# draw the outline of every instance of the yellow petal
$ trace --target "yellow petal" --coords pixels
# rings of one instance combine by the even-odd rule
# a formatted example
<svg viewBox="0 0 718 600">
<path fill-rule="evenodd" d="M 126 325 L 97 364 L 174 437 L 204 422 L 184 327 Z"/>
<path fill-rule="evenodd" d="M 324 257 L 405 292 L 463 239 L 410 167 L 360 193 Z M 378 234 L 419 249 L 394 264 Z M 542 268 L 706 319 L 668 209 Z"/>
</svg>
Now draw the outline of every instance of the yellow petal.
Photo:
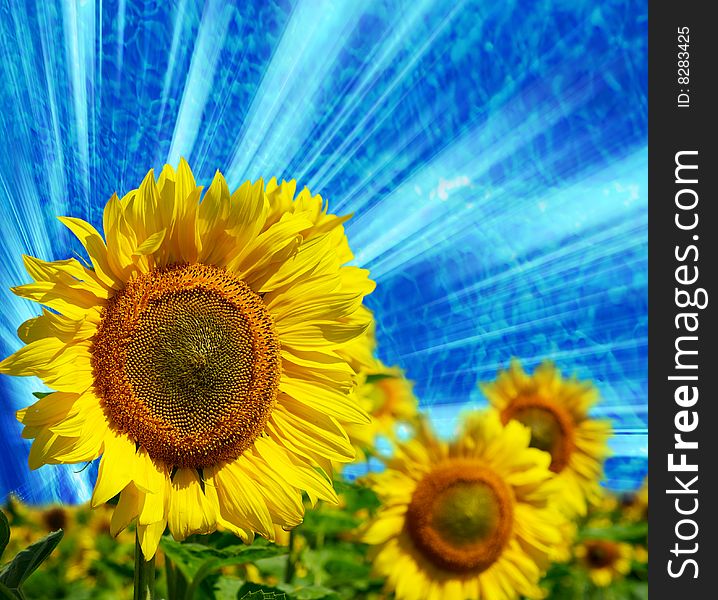
<svg viewBox="0 0 718 600">
<path fill-rule="evenodd" d="M 105 285 L 111 288 L 119 289 L 123 282 L 113 273 L 108 260 L 107 253 L 107 248 L 103 239 L 93 226 L 81 219 L 70 217 L 59 217 L 59 219 L 78 239 L 86 250 L 94 268 L 97 276 Z"/>
<path fill-rule="evenodd" d="M 150 560 L 155 555 L 160 539 L 164 532 L 166 527 L 167 522 L 163 520 L 158 522 L 147 525 L 138 525 L 137 532 L 139 539 L 142 552 L 146 560 Z"/>
<path fill-rule="evenodd" d="M 309 323 L 294 323 L 287 326 L 277 322 L 277 330 L 280 335 L 283 347 L 286 345 L 298 350 L 322 350 L 338 348 L 362 335 L 367 329 L 370 324 L 339 323 L 331 321 L 316 321 Z"/>
<path fill-rule="evenodd" d="M 131 228 L 124 215 L 124 210 L 116 194 L 106 204 L 103 215 L 103 226 L 107 241 L 107 251 L 108 262 L 114 274 L 122 280 L 127 280 L 133 264 L 133 255 L 137 246 L 136 234 Z"/>
<path fill-rule="evenodd" d="M 369 416 L 358 404 L 354 395 L 350 395 L 340 389 L 312 381 L 308 381 L 293 377 L 285 372 L 280 380 L 279 389 L 296 400 L 321 411 L 341 421 L 359 423 L 369 423 L 371 420 Z"/>
<path fill-rule="evenodd" d="M 214 508 L 202 490 L 197 473 L 194 469 L 182 468 L 177 470 L 172 481 L 172 487 L 169 507 L 168 524 L 171 532 L 175 539 L 182 540 L 189 535 L 199 533 L 203 534 L 213 531 L 216 525 L 216 514 Z"/>
<path fill-rule="evenodd" d="M 137 516 L 139 509 L 141 495 L 133 485 L 129 484 L 120 494 L 119 500 L 113 511 L 110 526 L 110 532 L 113 537 L 117 537 L 118 534 L 128 526 L 133 519 Z"/>
<path fill-rule="evenodd" d="M 213 469 L 211 473 L 218 498 L 221 514 L 224 519 L 242 528 L 251 528 L 269 539 L 273 534 L 273 530 L 271 517 L 261 494 L 252 480 L 242 468 L 243 461 L 241 455 L 238 460 L 227 464 L 221 468 Z"/>
<path fill-rule="evenodd" d="M 282 445 L 306 458 L 313 458 L 318 455 L 337 462 L 348 462 L 354 458 L 355 453 L 346 434 L 333 418 L 309 407 L 304 408 L 296 405 L 290 407 L 289 400 L 280 400 L 285 406 L 277 406 L 273 412 L 268 422 L 268 426 L 273 438 Z M 296 417 L 304 413 L 314 415 L 314 417 L 305 419 Z"/>
<path fill-rule="evenodd" d="M 132 470 L 134 463 L 135 445 L 124 435 L 117 435 L 110 431 L 105 437 L 102 457 L 100 463 L 96 482 L 91 501 L 93 508 L 103 504 L 123 490 L 132 480 L 134 474 Z"/>
<path fill-rule="evenodd" d="M 77 320 L 85 318 L 99 321 L 100 302 L 97 296 L 89 291 L 70 286 L 63 283 L 38 282 L 22 285 L 11 288 L 11 291 L 17 295 L 31 300 L 48 307 L 66 316 Z"/>
<path fill-rule="evenodd" d="M 88 339 L 96 333 L 97 328 L 95 324 L 83 318 L 76 320 L 43 309 L 43 314 L 26 321 L 18 328 L 18 337 L 26 344 L 48 337 L 55 337 L 66 343 L 73 341 L 79 341 Z"/>
<path fill-rule="evenodd" d="M 49 364 L 64 352 L 68 350 L 69 346 L 57 338 L 44 338 L 24 346 L 0 362 L 0 373 L 18 376 L 29 376 L 39 374 Z"/>
<path fill-rule="evenodd" d="M 62 419 L 49 423 L 49 429 L 59 435 L 70 437 L 77 437 L 81 436 L 87 421 L 92 419 L 93 423 L 99 420 L 104 420 L 104 414 L 98 400 L 92 392 L 86 392 L 74 399 L 66 415 Z M 46 400 L 64 392 L 56 392 L 40 400 Z"/>
<path fill-rule="evenodd" d="M 26 408 L 17 411 L 17 419 L 25 425 L 45 427 L 58 423 L 67 417 L 76 414 L 79 409 L 79 405 L 76 405 L 76 401 L 80 398 L 81 394 L 65 392 L 54 392 L 38 400 L 32 405 Z"/>
<path fill-rule="evenodd" d="M 338 499 L 332 485 L 314 469 L 309 465 L 296 458 L 292 458 L 287 451 L 269 439 L 260 437 L 255 442 L 255 449 L 266 462 L 280 472 L 282 477 L 293 486 L 306 491 L 321 499 L 336 503 Z"/>
<path fill-rule="evenodd" d="M 108 290 L 96 276 L 94 272 L 87 269 L 76 259 L 61 260 L 49 262 L 27 255 L 23 255 L 23 263 L 30 276 L 37 282 L 61 283 L 71 288 L 86 291 L 95 295 L 98 301 L 108 298 Z"/>
<path fill-rule="evenodd" d="M 147 238 L 139 245 L 135 251 L 135 254 L 142 255 L 151 255 L 159 250 L 164 240 L 167 230 L 163 229 L 156 232 Z"/>
</svg>

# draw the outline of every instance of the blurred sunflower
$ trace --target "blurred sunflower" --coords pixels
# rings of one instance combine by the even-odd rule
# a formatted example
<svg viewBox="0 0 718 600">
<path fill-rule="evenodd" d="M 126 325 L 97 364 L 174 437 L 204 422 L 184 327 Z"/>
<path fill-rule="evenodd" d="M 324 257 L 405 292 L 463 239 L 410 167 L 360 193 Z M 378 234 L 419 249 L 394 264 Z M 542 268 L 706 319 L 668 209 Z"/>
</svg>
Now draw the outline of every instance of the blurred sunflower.
<svg viewBox="0 0 718 600">
<path fill-rule="evenodd" d="M 60 530 L 66 530 L 70 524 L 72 516 L 69 510 L 62 506 L 57 505 L 46 508 L 40 515 L 40 520 L 44 528 L 49 532 Z"/>
<path fill-rule="evenodd" d="M 591 580 L 597 587 L 607 587 L 613 582 L 622 578 L 630 572 L 633 552 L 630 544 L 610 540 L 598 539 L 587 539 L 577 546 L 575 550 L 575 555 L 586 569 Z"/>
<path fill-rule="evenodd" d="M 397 367 L 387 367 L 375 359 L 372 367 L 366 370 L 360 370 L 358 374 L 357 400 L 362 407 L 371 417 L 371 424 L 347 423 L 345 427 L 359 457 L 364 457 L 364 451 L 372 449 L 375 445 L 377 436 L 384 436 L 392 440 L 396 440 L 397 425 L 410 425 L 416 420 L 418 412 L 418 402 L 412 391 L 413 383 L 405 378 L 403 371 Z"/>
<path fill-rule="evenodd" d="M 438 441 L 423 423 L 415 439 L 398 444 L 395 457 L 387 461 L 387 470 L 368 479 L 382 502 L 382 506 L 362 537 L 366 543 L 379 545 L 374 562 L 376 570 L 387 578 L 387 584 L 399 599 L 475 599 L 506 600 L 522 595 L 532 598 L 543 597 L 537 581 L 547 565 L 552 546 L 561 542 L 559 529 L 563 519 L 549 505 L 549 499 L 555 491 L 548 454 L 529 448 L 530 431 L 517 422 L 502 426 L 495 414 L 489 412 L 474 420 L 474 426 L 451 445 Z"/>
<path fill-rule="evenodd" d="M 365 270 L 342 265 L 352 257 L 339 217 L 329 214 L 321 198 L 304 190 L 294 199 L 295 183 L 246 183 L 232 194 L 219 171 L 202 199 L 189 166 L 182 160 L 177 171 L 166 165 L 157 180 L 151 170 L 137 189 L 107 202 L 103 217 L 104 238 L 88 223 L 74 217 L 60 218 L 85 247 L 93 268 L 73 259 L 51 262 L 24 256 L 25 266 L 35 282 L 14 288 L 14 293 L 46 306 L 42 315 L 24 323 L 17 333 L 27 345 L 0 363 L 0 373 L 40 377 L 54 392 L 18 413 L 26 438 L 34 438 L 29 457 L 30 466 L 89 461 L 102 456 L 91 504 L 97 506 L 120 493 L 110 526 L 115 535 L 135 519 L 144 556 L 152 557 L 166 525 L 176 539 L 222 527 L 249 541 L 256 532 L 272 540 L 275 526 L 290 527 L 302 522 L 302 489 L 315 499 L 337 500 L 330 482 L 331 461 L 350 461 L 355 453 L 340 423 L 365 422 L 369 419 L 352 395 L 357 375 L 337 350 L 363 334 L 370 325 L 370 313 L 361 309 L 363 299 L 374 287 Z"/>
<path fill-rule="evenodd" d="M 623 512 L 624 517 L 629 521 L 640 522 L 648 520 L 648 498 L 649 494 L 648 485 L 648 478 L 646 475 L 640 488 L 624 499 Z"/>
<path fill-rule="evenodd" d="M 551 455 L 550 469 L 559 475 L 564 490 L 558 500 L 562 509 L 569 515 L 586 515 L 587 504 L 600 501 L 601 495 L 600 481 L 603 473 L 603 462 L 608 453 L 607 442 L 611 434 L 611 421 L 590 418 L 588 412 L 598 399 L 598 392 L 590 382 L 562 378 L 560 373 L 549 360 L 536 367 L 532 377 L 525 373 L 517 359 L 512 361 L 508 370 L 500 371 L 495 382 L 481 384 L 481 388 L 493 407 L 498 410 L 503 424 L 515 419 L 531 429 L 531 446 L 547 452 Z"/>
</svg>

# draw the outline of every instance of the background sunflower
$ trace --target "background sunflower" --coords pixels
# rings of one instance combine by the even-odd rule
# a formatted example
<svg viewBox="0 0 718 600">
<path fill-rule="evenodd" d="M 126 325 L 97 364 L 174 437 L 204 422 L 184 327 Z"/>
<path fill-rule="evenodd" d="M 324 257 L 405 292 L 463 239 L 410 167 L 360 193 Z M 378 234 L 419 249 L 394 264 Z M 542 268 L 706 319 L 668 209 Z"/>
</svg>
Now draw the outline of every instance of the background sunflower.
<svg viewBox="0 0 718 600">
<path fill-rule="evenodd" d="M 603 478 L 603 463 L 608 453 L 608 441 L 611 435 L 611 421 L 592 418 L 589 412 L 598 401 L 598 392 L 591 382 L 563 378 L 552 362 L 545 362 L 538 366 L 530 377 L 526 374 L 518 361 L 514 359 L 507 370 L 500 371 L 495 382 L 481 384 L 481 389 L 504 423 L 515 420 L 527 425 L 531 431 L 531 446 L 547 452 L 551 458 L 550 469 L 557 474 L 564 489 L 558 500 L 562 510 L 570 516 L 586 514 L 588 503 L 597 502 L 601 496 L 600 482 Z"/>
<path fill-rule="evenodd" d="M 503 427 L 495 414 L 487 413 L 474 418 L 472 429 L 466 429 L 454 443 L 449 445 L 436 439 L 425 426 L 414 440 L 398 445 L 396 455 L 387 461 L 387 471 L 370 477 L 371 485 L 383 503 L 381 508 L 363 536 L 365 542 L 379 545 L 373 561 L 375 571 L 387 577 L 387 586 L 400 599 L 511 599 L 523 595 L 533 598 L 543 597 L 538 582 L 543 570 L 547 567 L 552 548 L 562 542 L 559 529 L 563 520 L 551 507 L 549 499 L 556 490 L 553 474 L 548 470 L 550 459 L 546 453 L 529 448 L 530 431 L 516 422 Z"/>
</svg>

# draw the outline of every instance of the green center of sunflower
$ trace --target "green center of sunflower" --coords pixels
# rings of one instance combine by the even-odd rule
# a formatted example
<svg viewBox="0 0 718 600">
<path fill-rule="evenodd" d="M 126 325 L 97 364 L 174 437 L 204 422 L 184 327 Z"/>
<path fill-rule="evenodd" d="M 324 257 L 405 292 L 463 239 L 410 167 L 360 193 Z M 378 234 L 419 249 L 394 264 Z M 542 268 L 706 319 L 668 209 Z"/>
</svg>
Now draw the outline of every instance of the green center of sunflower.
<svg viewBox="0 0 718 600">
<path fill-rule="evenodd" d="M 478 573 L 484 571 L 499 558 L 511 535 L 513 527 L 513 495 L 506 483 L 494 472 L 478 461 L 457 459 L 439 466 L 428 474 L 418 483 L 407 511 L 407 530 L 415 545 L 428 560 L 440 568 L 459 573 Z"/>
<path fill-rule="evenodd" d="M 92 349 L 95 388 L 113 425 L 147 450 L 151 457 L 172 466 L 200 468 L 237 458 L 261 433 L 275 403 L 281 368 L 280 349 L 272 318 L 262 300 L 243 282 L 224 270 L 209 266 L 195 264 L 156 270 L 132 280 L 107 303 Z"/>
<path fill-rule="evenodd" d="M 547 401 L 537 396 L 518 397 L 502 412 L 502 419 L 505 423 L 512 419 L 520 422 L 530 428 L 531 432 L 530 446 L 548 452 L 551 456 L 550 470 L 557 473 L 562 471 L 568 464 L 574 448 L 574 426 L 572 418 L 560 405 Z"/>
</svg>

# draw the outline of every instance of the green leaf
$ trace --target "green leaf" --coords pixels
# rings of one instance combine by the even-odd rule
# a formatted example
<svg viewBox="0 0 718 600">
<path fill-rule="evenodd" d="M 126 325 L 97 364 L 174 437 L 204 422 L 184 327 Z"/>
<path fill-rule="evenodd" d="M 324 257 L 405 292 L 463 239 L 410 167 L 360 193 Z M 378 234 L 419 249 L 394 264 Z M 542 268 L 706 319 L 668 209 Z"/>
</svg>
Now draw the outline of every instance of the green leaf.
<svg viewBox="0 0 718 600">
<path fill-rule="evenodd" d="M 331 578 L 333 585 L 340 584 L 349 584 L 368 580 L 370 569 L 369 565 L 338 559 L 330 559 L 324 563 L 323 567 L 326 572 Z"/>
<path fill-rule="evenodd" d="M 284 592 L 279 589 L 254 583 L 246 582 L 239 590 L 237 596 L 238 600 L 290 600 L 288 596 Z"/>
<path fill-rule="evenodd" d="M 366 509 L 372 512 L 380 506 L 380 502 L 375 492 L 370 488 L 355 482 L 349 482 L 339 479 L 335 479 L 334 484 L 336 492 L 341 496 L 347 512 L 354 513 L 362 509 Z"/>
<path fill-rule="evenodd" d="M 0 559 L 9 541 L 10 537 L 10 529 L 8 520 L 4 513 L 0 509 Z"/>
<path fill-rule="evenodd" d="M 6 586 L 0 582 L 0 600 L 18 600 L 18 598 L 23 598 L 20 592 L 16 594 Z"/>
<path fill-rule="evenodd" d="M 41 399 L 53 393 L 54 392 L 32 392 L 32 395 L 39 399 Z"/>
<path fill-rule="evenodd" d="M 189 583 L 186 595 L 186 599 L 191 599 L 205 578 L 224 566 L 252 563 L 260 559 L 276 556 L 287 552 L 286 548 L 274 545 L 240 545 L 230 546 L 220 549 L 192 543 L 178 543 L 169 536 L 164 536 L 161 540 L 161 546 L 166 555 L 171 559 L 174 565 L 182 574 Z"/>
<path fill-rule="evenodd" d="M 645 522 L 625 525 L 616 525 L 606 528 L 587 528 L 582 530 L 579 536 L 579 540 L 590 539 L 603 539 L 615 541 L 635 542 L 642 541 L 647 536 L 648 530 L 648 524 Z"/>
<path fill-rule="evenodd" d="M 339 594 L 335 591 L 326 587 L 318 585 L 313 585 L 307 586 L 287 584 L 282 584 L 281 589 L 289 593 L 292 600 L 340 600 Z"/>
<path fill-rule="evenodd" d="M 305 513 L 305 519 L 301 526 L 301 533 L 305 535 L 319 533 L 332 536 L 353 531 L 362 521 L 361 519 L 336 508 L 326 508 L 322 510 L 317 510 Z"/>
<path fill-rule="evenodd" d="M 632 600 L 648 600 L 648 584 L 644 582 L 640 582 L 626 581 L 627 590 L 624 592 L 623 597 Z"/>
<path fill-rule="evenodd" d="M 229 600 L 230 599 L 235 600 L 238 596 L 239 591 L 244 584 L 243 580 L 236 577 L 224 576 L 220 576 L 214 583 L 213 590 L 215 599 Z"/>
<path fill-rule="evenodd" d="M 48 535 L 19 553 L 14 559 L 0 570 L 0 583 L 2 583 L 13 591 L 18 590 L 22 584 L 40 565 L 58 545 L 63 536 L 63 531 L 59 530 Z"/>
</svg>

